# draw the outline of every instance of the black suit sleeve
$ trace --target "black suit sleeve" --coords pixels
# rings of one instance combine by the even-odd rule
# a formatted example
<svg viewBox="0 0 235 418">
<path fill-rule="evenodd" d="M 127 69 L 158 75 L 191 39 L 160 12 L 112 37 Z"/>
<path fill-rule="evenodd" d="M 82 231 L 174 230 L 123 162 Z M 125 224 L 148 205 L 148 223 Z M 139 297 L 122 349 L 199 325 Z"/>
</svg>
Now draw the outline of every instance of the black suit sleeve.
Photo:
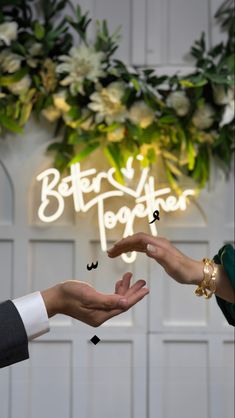
<svg viewBox="0 0 235 418">
<path fill-rule="evenodd" d="M 25 360 L 29 358 L 28 345 L 28 340 L 25 328 L 20 315 L 14 304 L 10 300 L 0 303 L 0 368 Z"/>
</svg>

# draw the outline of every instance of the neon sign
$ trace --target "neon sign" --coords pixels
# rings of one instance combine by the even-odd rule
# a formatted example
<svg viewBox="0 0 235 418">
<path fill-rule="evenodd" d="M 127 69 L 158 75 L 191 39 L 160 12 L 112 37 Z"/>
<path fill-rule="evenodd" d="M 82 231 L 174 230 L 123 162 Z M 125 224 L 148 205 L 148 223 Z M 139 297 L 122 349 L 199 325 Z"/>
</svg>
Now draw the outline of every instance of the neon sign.
<svg viewBox="0 0 235 418">
<path fill-rule="evenodd" d="M 162 210 L 166 212 L 171 212 L 179 210 L 185 210 L 187 197 L 195 194 L 193 190 L 189 189 L 185 190 L 179 197 L 172 194 L 172 190 L 168 187 L 156 190 L 154 177 L 150 175 L 149 168 L 142 169 L 136 189 L 121 184 L 114 179 L 115 168 L 110 168 L 108 171 L 100 172 L 93 168 L 83 171 L 79 162 L 70 167 L 70 175 L 62 179 L 59 171 L 54 168 L 50 168 L 44 171 L 37 176 L 37 180 L 42 182 L 41 195 L 41 203 L 38 210 L 38 215 L 41 221 L 48 223 L 52 222 L 60 218 L 64 212 L 66 196 L 73 196 L 74 208 L 76 212 L 88 212 L 92 207 L 97 206 L 99 230 L 100 235 L 101 247 L 103 251 L 107 251 L 107 245 L 106 230 L 114 229 L 118 223 L 125 225 L 123 237 L 134 234 L 134 224 L 135 218 L 148 218 L 149 226 L 152 235 L 157 236 L 157 230 L 156 223 L 149 223 L 152 219 L 154 210 Z M 134 206 L 132 209 L 126 206 L 122 206 L 116 213 L 110 210 L 105 210 L 105 203 L 111 199 L 124 197 L 128 195 L 132 197 L 134 201 Z M 131 181 L 135 178 L 135 170 L 133 166 L 134 157 L 130 157 L 127 162 L 126 167 L 121 169 L 127 183 Z M 135 261 L 136 257 L 136 252 L 132 252 L 130 256 L 126 254 L 122 255 L 123 260 L 128 263 Z M 56 200 L 57 206 L 53 213 L 48 215 L 47 213 L 52 201 Z M 112 190 L 101 192 L 104 183 L 109 186 Z M 89 200 L 84 199 L 90 194 L 96 195 Z M 141 161 L 141 155 L 136 158 Z"/>
</svg>

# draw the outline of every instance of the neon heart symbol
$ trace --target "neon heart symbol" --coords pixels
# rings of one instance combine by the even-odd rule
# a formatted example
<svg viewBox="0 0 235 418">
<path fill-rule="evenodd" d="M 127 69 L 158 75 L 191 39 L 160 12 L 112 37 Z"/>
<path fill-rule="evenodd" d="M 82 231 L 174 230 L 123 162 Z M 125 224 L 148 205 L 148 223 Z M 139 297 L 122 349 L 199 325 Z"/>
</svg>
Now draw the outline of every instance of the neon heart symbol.
<svg viewBox="0 0 235 418">
<path fill-rule="evenodd" d="M 107 178 L 110 184 L 114 186 L 117 189 L 136 198 L 140 197 L 141 194 L 143 189 L 146 182 L 149 171 L 148 167 L 142 170 L 139 182 L 137 186 L 136 190 L 134 190 L 126 186 L 124 186 L 118 182 L 113 178 L 113 176 L 116 170 L 113 168 L 109 169 L 107 173 Z M 131 166 L 133 159 L 134 158 L 130 157 L 127 162 L 127 169 L 123 168 L 128 171 L 128 175 L 126 177 L 132 175 L 132 179 L 134 175 L 134 169 Z M 124 171 L 123 175 L 126 172 Z M 130 164 L 129 160 L 131 160 Z M 123 169 L 120 170 L 122 170 L 123 173 Z"/>
<path fill-rule="evenodd" d="M 134 169 L 132 168 L 133 158 L 134 157 L 130 157 L 127 162 L 126 167 L 127 168 L 121 168 L 121 171 L 125 177 L 131 180 L 132 178 L 133 180 L 134 174 Z"/>
</svg>

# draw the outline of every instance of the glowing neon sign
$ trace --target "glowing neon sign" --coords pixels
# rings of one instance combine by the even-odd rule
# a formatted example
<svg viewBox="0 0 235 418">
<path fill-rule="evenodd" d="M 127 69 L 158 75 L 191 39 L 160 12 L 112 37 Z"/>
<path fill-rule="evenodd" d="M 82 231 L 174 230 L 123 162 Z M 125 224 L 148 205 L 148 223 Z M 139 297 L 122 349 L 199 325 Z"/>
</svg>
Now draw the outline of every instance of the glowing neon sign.
<svg viewBox="0 0 235 418">
<path fill-rule="evenodd" d="M 71 166 L 69 176 L 62 178 L 58 170 L 54 168 L 50 168 L 44 171 L 37 176 L 37 180 L 42 182 L 41 195 L 41 203 L 38 210 L 38 215 L 41 221 L 48 223 L 52 222 L 61 217 L 64 211 L 65 203 L 65 198 L 69 196 L 73 196 L 74 207 L 75 211 L 84 213 L 90 210 L 92 207 L 97 206 L 98 214 L 98 219 L 101 247 L 103 251 L 107 250 L 106 230 L 114 229 L 118 223 L 125 225 L 123 237 L 134 234 L 134 222 L 135 218 L 148 218 L 148 222 L 152 221 L 153 212 L 156 210 L 168 212 L 186 209 L 186 197 L 194 195 L 194 191 L 190 189 L 185 190 L 179 197 L 172 194 L 171 188 L 168 187 L 156 190 L 153 176 L 149 175 L 149 168 L 142 169 L 136 189 L 121 184 L 115 180 L 114 176 L 115 172 L 115 168 L 111 168 L 106 172 L 98 172 L 93 168 L 82 171 L 80 163 L 77 163 Z M 131 196 L 134 200 L 134 206 L 131 210 L 128 206 L 123 206 L 115 213 L 109 210 L 105 210 L 105 204 L 107 200 L 124 197 L 126 195 Z M 122 172 L 127 181 L 133 180 L 135 176 L 135 171 L 133 167 L 133 157 L 130 157 L 127 162 L 126 167 L 122 168 Z M 136 259 L 136 253 L 134 252 L 129 256 L 123 253 L 122 257 L 125 262 L 130 263 Z M 52 201 L 56 200 L 57 207 L 54 213 L 47 215 L 46 212 Z M 152 235 L 157 236 L 157 231 L 156 222 L 149 225 Z M 111 191 L 101 192 L 101 187 L 105 183 L 112 187 Z M 96 196 L 85 202 L 85 196 L 91 194 Z M 141 160 L 141 155 L 136 158 Z"/>
</svg>

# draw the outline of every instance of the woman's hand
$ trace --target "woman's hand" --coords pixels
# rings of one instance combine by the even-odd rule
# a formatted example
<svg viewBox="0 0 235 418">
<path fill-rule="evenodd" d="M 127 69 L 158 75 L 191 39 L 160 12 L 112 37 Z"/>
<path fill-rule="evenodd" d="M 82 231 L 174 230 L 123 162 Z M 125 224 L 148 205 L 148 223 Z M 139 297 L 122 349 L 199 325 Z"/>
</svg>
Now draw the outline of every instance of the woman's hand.
<svg viewBox="0 0 235 418">
<path fill-rule="evenodd" d="M 138 233 L 121 240 L 116 243 L 108 252 L 109 257 L 113 258 L 130 251 L 137 251 L 146 253 L 150 257 L 156 260 L 165 270 L 170 276 L 178 282 L 184 284 L 190 284 L 199 285 L 202 281 L 204 277 L 203 270 L 204 265 L 203 261 L 199 261 L 192 259 L 181 252 L 169 241 L 167 239 L 160 237 L 153 237 L 150 235 L 143 233 Z M 235 303 L 235 296 L 233 288 L 223 266 L 219 265 L 216 276 L 216 295 L 225 300 L 231 303 Z"/>
<path fill-rule="evenodd" d="M 108 250 L 108 256 L 112 258 L 116 257 L 124 253 L 132 251 L 143 252 L 158 262 L 172 278 L 174 278 L 177 282 L 185 284 L 193 284 L 198 285 L 203 279 L 203 262 L 192 259 L 182 253 L 166 239 L 161 237 L 153 237 L 150 235 L 143 233 L 138 233 L 116 242 L 112 248 Z"/>
<path fill-rule="evenodd" d="M 92 286 L 87 283 L 74 280 L 69 280 L 41 292 L 42 296 L 44 300 L 49 318 L 60 313 L 74 318 L 92 326 L 97 327 L 109 319 L 126 311 L 142 299 L 149 293 L 149 289 L 145 288 L 146 282 L 143 280 L 139 280 L 131 286 L 130 285 L 132 274 L 130 273 L 125 273 L 122 279 L 117 282 L 115 288 L 115 293 L 110 295 L 98 292 Z"/>
</svg>

